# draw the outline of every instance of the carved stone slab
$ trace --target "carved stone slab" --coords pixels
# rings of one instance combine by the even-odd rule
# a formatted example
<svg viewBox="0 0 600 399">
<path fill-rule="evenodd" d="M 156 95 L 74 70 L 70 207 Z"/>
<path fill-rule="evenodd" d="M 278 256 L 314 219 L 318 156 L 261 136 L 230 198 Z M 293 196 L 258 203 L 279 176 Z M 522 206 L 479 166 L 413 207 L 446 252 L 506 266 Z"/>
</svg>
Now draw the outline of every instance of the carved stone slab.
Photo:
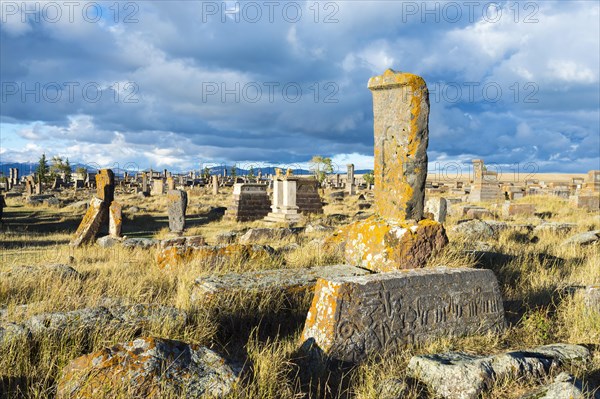
<svg viewBox="0 0 600 399">
<path fill-rule="evenodd" d="M 350 362 L 360 362 L 370 354 L 393 349 L 403 345 L 418 343 L 439 337 L 460 336 L 500 331 L 505 327 L 503 303 L 496 278 L 492 271 L 466 268 L 441 268 L 412 270 L 362 276 L 321 279 L 317 281 L 312 305 L 308 313 L 301 341 L 313 340 L 325 354 L 334 359 Z"/>
</svg>

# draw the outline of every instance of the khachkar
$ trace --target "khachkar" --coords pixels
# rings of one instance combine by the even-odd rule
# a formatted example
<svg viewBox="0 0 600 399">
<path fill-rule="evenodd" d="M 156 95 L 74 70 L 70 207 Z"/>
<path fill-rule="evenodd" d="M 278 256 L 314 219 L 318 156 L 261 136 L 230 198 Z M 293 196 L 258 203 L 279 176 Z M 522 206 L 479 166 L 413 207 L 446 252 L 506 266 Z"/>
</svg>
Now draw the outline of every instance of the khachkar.
<svg viewBox="0 0 600 399">
<path fill-rule="evenodd" d="M 111 236 L 119 236 L 121 232 L 122 217 L 121 216 L 121 205 L 114 200 L 115 181 L 113 172 L 109 169 L 102 169 L 96 175 L 96 196 L 92 198 L 90 205 L 70 243 L 71 246 L 78 246 L 93 241 L 103 224 L 109 223 L 109 232 Z"/>
<path fill-rule="evenodd" d="M 490 270 L 463 268 L 452 269 L 441 267 L 398 272 L 374 274 L 363 276 L 338 277 L 317 280 L 312 306 L 308 313 L 301 340 L 307 350 L 316 346 L 329 358 L 349 362 L 360 362 L 370 355 L 441 337 L 445 338 L 501 331 L 505 326 L 503 302 L 495 274 Z"/>
<path fill-rule="evenodd" d="M 398 73 L 388 68 L 383 75 L 370 78 L 368 85 L 373 94 L 375 150 L 375 216 L 352 224 L 341 229 L 333 240 L 345 243 L 345 257 L 347 262 L 375 271 L 385 272 L 394 270 L 424 267 L 431 254 L 446 245 L 448 241 L 444 228 L 441 224 L 432 220 L 423 220 L 425 185 L 427 170 L 428 123 L 429 107 L 428 90 L 425 82 L 421 77 L 407 73 Z"/>
</svg>

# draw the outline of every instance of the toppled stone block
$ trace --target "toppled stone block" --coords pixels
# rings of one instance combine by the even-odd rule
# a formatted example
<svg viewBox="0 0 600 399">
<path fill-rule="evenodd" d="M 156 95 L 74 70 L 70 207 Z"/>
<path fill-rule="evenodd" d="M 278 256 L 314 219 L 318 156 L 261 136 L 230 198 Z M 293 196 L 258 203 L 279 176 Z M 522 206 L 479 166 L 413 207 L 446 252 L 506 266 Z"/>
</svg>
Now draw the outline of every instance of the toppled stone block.
<svg viewBox="0 0 600 399">
<path fill-rule="evenodd" d="M 477 208 L 473 209 L 469 209 L 466 214 L 467 219 L 476 219 L 493 218 L 494 214 L 490 211 L 486 209 L 481 208 Z"/>
<path fill-rule="evenodd" d="M 117 238 L 113 237 L 109 235 L 110 236 L 107 236 L 101 237 L 96 240 L 96 244 L 103 248 L 110 248 L 121 243 L 121 240 Z"/>
<path fill-rule="evenodd" d="M 239 370 L 227 364 L 221 356 L 207 348 L 178 341 L 150 337 L 137 339 L 131 342 L 123 343 L 80 357 L 70 362 L 63 370 L 62 375 L 58 383 L 57 399 L 94 398 L 100 394 L 125 388 L 127 393 L 136 397 L 154 397 L 159 398 L 169 394 L 175 394 L 185 398 L 222 397 L 230 392 L 239 375 Z"/>
<path fill-rule="evenodd" d="M 233 292 L 264 293 L 285 291 L 291 293 L 306 291 L 313 288 L 319 278 L 329 278 L 366 275 L 369 271 L 349 265 L 333 265 L 308 268 L 267 270 L 242 273 L 231 273 L 219 276 L 208 276 L 196 279 L 192 294 L 192 301 L 224 294 L 228 295 Z"/>
<path fill-rule="evenodd" d="M 156 246 L 159 242 L 158 240 L 147 238 L 130 238 L 123 240 L 122 245 L 124 248 L 133 249 L 137 248 L 145 250 Z"/>
<path fill-rule="evenodd" d="M 496 277 L 492 271 L 464 268 L 456 269 L 441 268 L 412 270 L 345 278 L 318 279 L 312 304 L 309 311 L 301 338 L 302 342 L 312 340 L 328 356 L 334 359 L 351 362 L 363 361 L 368 355 L 386 350 L 392 350 L 402 345 L 418 343 L 439 337 L 460 336 L 500 331 L 505 327 L 503 304 Z"/>
<path fill-rule="evenodd" d="M 92 198 L 89 206 L 74 236 L 69 245 L 76 247 L 80 246 L 86 243 L 92 242 L 95 238 L 103 222 L 106 220 L 108 212 L 108 205 L 99 198 Z"/>
<path fill-rule="evenodd" d="M 539 225 L 534 228 L 534 233 L 538 233 L 547 231 L 554 234 L 566 234 L 572 230 L 577 228 L 577 223 L 564 223 L 550 222 L 546 222 Z"/>
<path fill-rule="evenodd" d="M 552 368 L 567 363 L 588 361 L 591 357 L 589 350 L 582 346 L 565 344 L 552 344 L 522 351 L 512 351 L 493 356 L 476 356 L 453 352 L 442 354 L 415 356 L 410 360 L 407 369 L 408 375 L 419 380 L 424 383 L 438 396 L 448 399 L 476 399 L 497 380 L 508 378 L 540 378 L 546 375 Z"/>
<path fill-rule="evenodd" d="M 362 221 L 355 222 L 342 228 L 337 234 L 339 240 L 345 242 L 344 253 L 347 262 L 376 272 L 387 272 L 401 269 L 422 268 L 433 253 L 442 249 L 448 242 L 445 230 L 442 224 L 429 220 L 423 220 L 417 223 L 395 223 L 372 217 Z"/>
<path fill-rule="evenodd" d="M 452 228 L 453 233 L 454 232 L 462 235 L 466 238 L 475 239 L 487 239 L 492 238 L 496 235 L 493 229 L 489 224 L 484 221 L 478 220 L 471 220 L 465 222 L 459 223 Z"/>
<path fill-rule="evenodd" d="M 294 235 L 291 229 L 287 228 L 254 228 L 249 230 L 239 238 L 239 244 L 248 244 L 266 240 L 280 240 L 288 238 Z"/>
<path fill-rule="evenodd" d="M 210 267 L 214 266 L 232 259 L 259 261 L 268 259 L 275 251 L 270 246 L 253 244 L 231 244 L 210 246 L 193 244 L 186 241 L 184 244 L 168 245 L 170 244 L 161 245 L 157 254 L 157 263 L 160 268 L 167 268 L 174 267 L 196 261 L 200 262 Z"/>
<path fill-rule="evenodd" d="M 578 234 L 572 236 L 563 242 L 562 245 L 587 245 L 597 243 L 600 239 L 600 230 L 594 230 L 596 231 L 591 231 Z"/>
<path fill-rule="evenodd" d="M 534 204 L 530 204 L 516 203 L 505 202 L 503 205 L 502 212 L 503 217 L 508 218 L 512 216 L 520 215 L 531 216 L 535 214 L 536 208 Z"/>
</svg>

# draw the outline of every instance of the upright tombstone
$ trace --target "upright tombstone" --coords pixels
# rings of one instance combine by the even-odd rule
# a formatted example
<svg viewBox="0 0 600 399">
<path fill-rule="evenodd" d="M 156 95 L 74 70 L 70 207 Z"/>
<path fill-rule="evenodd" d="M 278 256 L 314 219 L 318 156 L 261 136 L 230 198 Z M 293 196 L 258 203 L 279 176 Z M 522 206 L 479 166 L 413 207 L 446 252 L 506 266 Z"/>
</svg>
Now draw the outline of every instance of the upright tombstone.
<svg viewBox="0 0 600 399">
<path fill-rule="evenodd" d="M 339 188 L 341 184 L 340 181 L 340 174 L 338 174 L 340 173 L 336 174 L 336 179 L 335 188 Z"/>
<path fill-rule="evenodd" d="M 374 271 L 385 272 L 401 269 L 424 267 L 431 254 L 449 243 L 443 225 L 433 220 L 423 220 L 425 186 L 427 171 L 428 120 L 429 110 L 428 88 L 421 77 L 407 73 L 397 73 L 389 68 L 383 75 L 370 78 L 368 86 L 373 94 L 375 152 L 374 162 L 375 192 L 375 216 L 349 225 L 339 231 L 337 240 L 345 242 L 345 257 L 348 262 Z"/>
<path fill-rule="evenodd" d="M 214 196 L 218 195 L 219 191 L 219 188 L 218 175 L 212 175 L 212 193 Z"/>
<path fill-rule="evenodd" d="M 25 193 L 28 197 L 29 196 L 33 195 L 34 191 L 34 187 L 33 186 L 34 184 L 30 178 L 28 176 L 25 181 Z"/>
<path fill-rule="evenodd" d="M 167 183 L 167 190 L 170 191 L 175 189 L 175 181 L 173 177 L 172 176 L 168 176 L 166 179 Z"/>
<path fill-rule="evenodd" d="M 258 184 L 236 183 L 233 188 L 232 203 L 227 208 L 225 215 L 225 219 L 241 222 L 260 220 L 267 216 L 271 208 L 271 203 L 268 196 L 266 184 Z"/>
<path fill-rule="evenodd" d="M 151 194 L 154 196 L 158 196 L 163 194 L 164 190 L 164 182 L 162 178 L 158 178 L 160 179 L 154 179 L 153 181 L 152 190 Z"/>
<path fill-rule="evenodd" d="M 167 206 L 170 232 L 181 233 L 185 230 L 185 215 L 187 207 L 187 193 L 182 190 L 170 190 L 167 194 Z"/>
<path fill-rule="evenodd" d="M 98 171 L 95 177 L 96 181 L 96 196 L 104 202 L 109 205 L 111 204 L 114 199 L 115 181 L 114 174 L 111 169 L 102 169 Z"/>
<path fill-rule="evenodd" d="M 151 193 L 150 192 L 148 186 L 148 176 L 146 172 L 142 172 L 142 185 L 141 189 L 142 193 L 147 194 Z"/>
<path fill-rule="evenodd" d="M 497 172 L 489 171 L 485 168 L 483 159 L 473 159 L 473 175 L 474 173 L 473 183 L 469 197 L 469 202 L 476 202 L 495 201 L 500 199 L 501 193 L 498 183 L 497 176 Z"/>
<path fill-rule="evenodd" d="M 273 180 L 273 196 L 271 208 L 272 210 L 264 220 L 272 222 L 294 223 L 300 221 L 301 218 L 298 212 L 298 207 L 296 203 L 297 177 L 293 177 L 289 169 L 285 176 L 281 174 L 278 168 L 279 173 L 277 173 Z"/>
<path fill-rule="evenodd" d="M 319 194 L 319 182 L 313 177 L 310 178 L 299 178 L 296 182 L 296 204 L 300 213 L 305 214 L 311 213 L 314 214 L 323 214 L 323 206 L 321 198 Z"/>
<path fill-rule="evenodd" d="M 396 349 L 401 346 L 414 344 L 441 337 L 456 337 L 502 331 L 505 325 L 503 302 L 496 277 L 491 270 L 481 269 L 439 267 L 434 269 L 426 269 L 348 277 L 318 279 L 311 308 L 308 313 L 300 342 L 315 345 L 329 358 L 349 362 L 360 362 L 370 355 Z"/>
<path fill-rule="evenodd" d="M 429 213 L 432 217 L 432 219 L 440 223 L 444 223 L 446 218 L 447 212 L 447 202 L 445 198 L 438 197 L 434 197 L 427 200 L 425 204 L 425 210 L 424 208 L 425 213 Z"/>
<path fill-rule="evenodd" d="M 41 195 L 43 191 L 43 183 L 38 178 L 38 182 L 35 185 L 35 194 L 37 195 Z"/>
<path fill-rule="evenodd" d="M 572 204 L 579 208 L 585 208 L 591 211 L 598 211 L 600 208 L 600 170 L 590 170 L 582 187 L 576 195 L 569 197 Z"/>
<path fill-rule="evenodd" d="M 122 205 L 114 200 L 109 207 L 109 236 L 117 238 L 121 237 L 122 223 Z"/>
<path fill-rule="evenodd" d="M 354 164 L 349 164 L 348 163 L 347 168 L 346 188 L 349 195 L 354 195 L 355 193 L 355 187 L 354 168 Z"/>
</svg>

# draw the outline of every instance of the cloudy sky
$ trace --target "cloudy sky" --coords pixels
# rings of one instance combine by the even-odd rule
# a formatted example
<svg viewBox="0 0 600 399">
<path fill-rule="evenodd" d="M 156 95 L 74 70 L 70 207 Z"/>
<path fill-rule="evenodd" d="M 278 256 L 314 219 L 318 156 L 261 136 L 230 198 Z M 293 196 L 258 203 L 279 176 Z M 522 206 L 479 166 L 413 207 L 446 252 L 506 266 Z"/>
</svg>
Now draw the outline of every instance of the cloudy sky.
<svg viewBox="0 0 600 399">
<path fill-rule="evenodd" d="M 581 172 L 600 168 L 600 30 L 600 3 L 596 1 L 483 2 L 339 1 L 114 1 L 106 2 L 1 0 L 0 49 L 1 55 L 0 162 L 35 161 L 41 154 L 66 156 L 73 162 L 111 166 L 187 170 L 207 164 L 302 165 L 315 154 L 333 157 L 336 166 L 354 162 L 357 169 L 372 168 L 373 138 L 372 96 L 366 86 L 369 78 L 390 68 L 422 75 L 431 91 L 429 159 L 431 168 L 482 157 L 487 163 L 552 172 Z"/>
</svg>

